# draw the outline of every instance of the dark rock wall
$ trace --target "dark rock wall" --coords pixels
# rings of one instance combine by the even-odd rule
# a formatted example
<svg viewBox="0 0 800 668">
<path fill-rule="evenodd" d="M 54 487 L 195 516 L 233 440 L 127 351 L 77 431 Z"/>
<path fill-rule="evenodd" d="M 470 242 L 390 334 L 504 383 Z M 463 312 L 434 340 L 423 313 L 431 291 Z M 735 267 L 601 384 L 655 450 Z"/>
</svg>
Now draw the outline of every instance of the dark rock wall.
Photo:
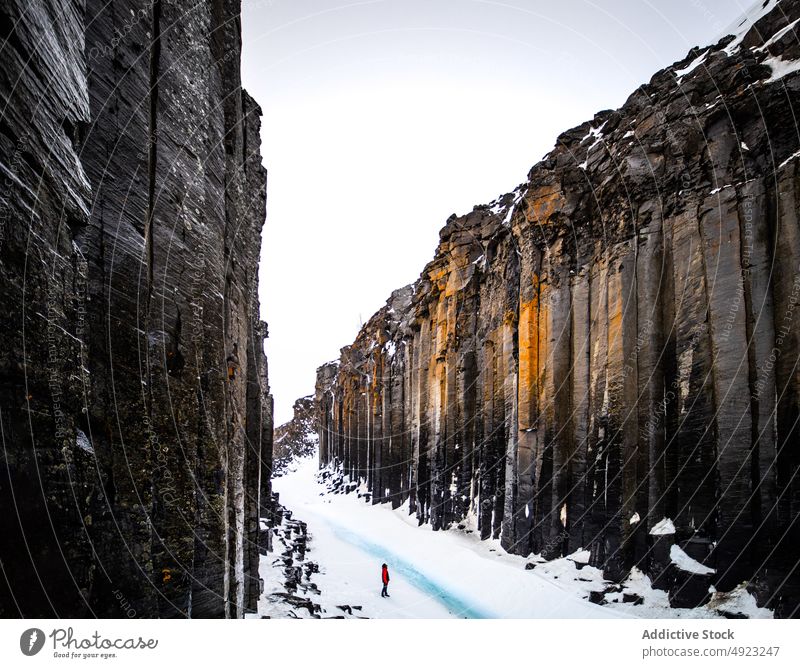
<svg viewBox="0 0 800 668">
<path fill-rule="evenodd" d="M 0 477 L 0 556 L 4 577 L 0 581 L 0 614 L 7 616 L 238 616 L 255 605 L 258 594 L 258 513 L 270 497 L 272 410 L 257 293 L 260 235 L 265 213 L 265 175 L 259 152 L 260 109 L 240 86 L 239 2 L 228 0 L 183 3 L 171 0 L 37 0 L 2 2 L 0 161 L 3 173 L 1 273 L 3 356 L 0 393 L 3 447 Z"/>
<path fill-rule="evenodd" d="M 748 580 L 761 601 L 784 615 L 798 614 L 799 472 L 800 237 L 797 209 L 800 137 L 794 105 L 800 100 L 800 73 L 773 78 L 773 69 L 800 59 L 800 42 L 788 25 L 800 17 L 800 2 L 783 0 L 737 43 L 726 37 L 690 72 L 681 74 L 705 50 L 693 50 L 683 61 L 656 74 L 618 110 L 601 112 L 592 120 L 559 136 L 556 147 L 530 171 L 529 181 L 507 196 L 446 222 L 435 257 L 415 284 L 396 292 L 334 364 L 321 367 L 316 380 L 321 459 L 370 484 L 373 502 L 410 503 L 411 511 L 438 530 L 472 516 L 482 537 L 499 537 L 508 551 L 556 556 L 585 546 L 609 578 L 620 579 L 636 565 L 663 587 L 677 587 L 665 542 L 676 541 L 717 571 L 711 582 L 722 591 Z M 665 517 L 675 521 L 675 535 L 655 537 L 649 531 Z"/>
</svg>

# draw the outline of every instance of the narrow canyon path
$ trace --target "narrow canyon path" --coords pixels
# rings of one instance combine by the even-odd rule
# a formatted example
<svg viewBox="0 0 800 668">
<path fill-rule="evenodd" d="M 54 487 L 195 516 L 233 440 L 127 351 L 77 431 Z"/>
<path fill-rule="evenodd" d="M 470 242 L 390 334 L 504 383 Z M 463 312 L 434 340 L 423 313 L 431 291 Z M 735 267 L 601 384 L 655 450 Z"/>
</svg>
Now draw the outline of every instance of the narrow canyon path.
<svg viewBox="0 0 800 668">
<path fill-rule="evenodd" d="M 297 461 L 295 470 L 273 481 L 273 489 L 279 493 L 281 503 L 308 526 L 310 559 L 320 564 L 321 572 L 315 578 L 322 592 L 322 603 L 329 609 L 343 603 L 362 606 L 362 615 L 375 618 L 590 618 L 627 617 L 625 612 L 595 605 L 581 599 L 594 581 L 589 568 L 578 571 L 567 559 L 549 567 L 546 576 L 525 568 L 526 559 L 505 553 L 496 541 L 479 541 L 474 535 L 456 531 L 434 532 L 428 527 L 417 527 L 415 519 L 387 506 L 371 506 L 353 494 L 332 494 L 316 480 L 317 458 L 311 457 Z M 389 600 L 380 598 L 380 566 L 384 561 L 390 566 L 391 578 Z"/>
</svg>

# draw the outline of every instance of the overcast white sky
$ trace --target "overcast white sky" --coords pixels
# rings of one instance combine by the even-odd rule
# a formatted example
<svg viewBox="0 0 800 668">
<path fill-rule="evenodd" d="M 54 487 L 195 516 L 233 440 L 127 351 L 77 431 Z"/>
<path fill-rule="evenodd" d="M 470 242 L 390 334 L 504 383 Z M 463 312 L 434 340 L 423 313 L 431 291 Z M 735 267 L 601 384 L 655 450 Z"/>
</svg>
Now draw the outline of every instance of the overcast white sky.
<svg viewBox="0 0 800 668">
<path fill-rule="evenodd" d="M 262 314 L 271 327 L 267 346 L 277 425 L 289 419 L 294 399 L 313 392 L 316 366 L 338 357 L 340 347 L 352 342 L 362 322 L 383 305 L 392 290 L 414 281 L 435 250 L 439 229 L 451 213 L 464 213 L 523 183 L 529 170 L 554 144 L 557 135 L 603 109 L 619 107 L 633 90 L 659 69 L 683 57 L 691 46 L 711 43 L 753 2 L 747 0 L 507 0 L 498 3 L 485 0 L 243 0 L 243 84 L 263 107 L 262 151 L 268 172 L 268 200 L 261 269 Z"/>
</svg>

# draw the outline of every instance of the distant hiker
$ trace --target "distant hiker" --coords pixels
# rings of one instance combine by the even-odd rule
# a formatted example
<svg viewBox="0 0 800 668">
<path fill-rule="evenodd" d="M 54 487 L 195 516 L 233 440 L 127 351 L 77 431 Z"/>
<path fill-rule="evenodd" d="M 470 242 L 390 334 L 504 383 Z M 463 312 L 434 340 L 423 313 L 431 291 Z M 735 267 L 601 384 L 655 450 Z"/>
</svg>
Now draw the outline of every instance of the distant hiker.
<svg viewBox="0 0 800 668">
<path fill-rule="evenodd" d="M 388 585 L 390 580 L 389 575 L 387 564 L 383 563 L 382 566 L 382 578 L 383 588 L 381 594 L 382 597 L 389 597 L 387 590 Z"/>
</svg>

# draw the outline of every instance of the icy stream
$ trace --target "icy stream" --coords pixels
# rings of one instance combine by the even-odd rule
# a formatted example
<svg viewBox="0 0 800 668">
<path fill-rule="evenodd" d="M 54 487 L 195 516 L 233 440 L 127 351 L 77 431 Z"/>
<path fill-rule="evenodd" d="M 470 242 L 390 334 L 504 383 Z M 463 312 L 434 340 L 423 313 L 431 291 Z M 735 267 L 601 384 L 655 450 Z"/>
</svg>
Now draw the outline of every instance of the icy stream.
<svg viewBox="0 0 800 668">
<path fill-rule="evenodd" d="M 376 559 L 391 563 L 393 576 L 400 575 L 420 592 L 425 595 L 437 600 L 446 607 L 451 614 L 460 618 L 481 619 L 493 616 L 480 610 L 474 605 L 466 601 L 455 593 L 448 590 L 428 577 L 409 562 L 397 555 L 393 554 L 384 547 L 369 541 L 342 526 L 326 520 L 336 536 L 367 553 Z"/>
</svg>

